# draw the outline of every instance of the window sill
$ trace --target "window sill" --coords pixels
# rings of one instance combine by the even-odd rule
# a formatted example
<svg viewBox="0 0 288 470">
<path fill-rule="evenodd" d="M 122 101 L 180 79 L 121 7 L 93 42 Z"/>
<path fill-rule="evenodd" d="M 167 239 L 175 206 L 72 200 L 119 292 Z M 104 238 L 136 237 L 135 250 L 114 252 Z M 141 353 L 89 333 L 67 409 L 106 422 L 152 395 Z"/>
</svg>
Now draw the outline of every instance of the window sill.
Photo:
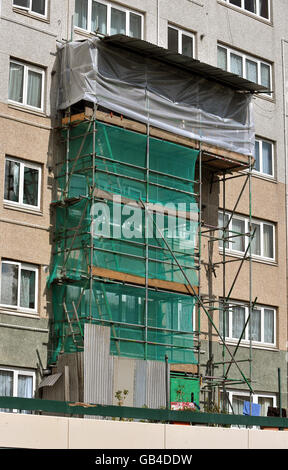
<svg viewBox="0 0 288 470">
<path fill-rule="evenodd" d="M 272 27 L 274 26 L 272 20 L 266 19 L 265 18 L 252 13 L 246 10 L 228 3 L 222 0 L 218 0 L 218 3 L 223 6 L 230 9 L 243 14 L 260 22 L 268 26 Z"/>
<path fill-rule="evenodd" d="M 3 207 L 6 209 L 12 210 L 16 211 L 31 214 L 29 215 L 43 216 L 43 214 L 41 210 L 31 208 L 31 209 L 20 205 L 18 206 L 8 202 L 4 202 Z"/>
<path fill-rule="evenodd" d="M 40 314 L 37 312 L 33 313 L 27 312 L 27 311 L 15 308 L 15 310 L 8 307 L 1 306 L 0 309 L 0 314 L 11 315 L 19 317 L 31 318 L 36 319 L 40 319 Z"/>
<path fill-rule="evenodd" d="M 88 38 L 94 37 L 98 36 L 96 34 L 87 30 L 82 29 L 76 26 L 74 26 L 74 32 L 77 34 L 84 36 Z"/>
<path fill-rule="evenodd" d="M 8 102 L 8 107 L 14 109 L 27 113 L 35 115 L 43 118 L 47 118 L 49 117 L 45 112 L 40 110 L 38 111 L 24 105 L 13 103 L 9 101 Z"/>
<path fill-rule="evenodd" d="M 50 24 L 50 20 L 45 16 L 34 14 L 33 12 L 31 13 L 27 11 L 20 8 L 14 7 L 13 8 L 13 12 L 32 18 L 45 23 Z"/>
<path fill-rule="evenodd" d="M 268 351 L 275 352 L 279 352 L 279 349 L 274 345 L 270 345 L 272 346 L 266 345 L 256 344 L 252 342 L 252 349 L 266 350 Z M 238 343 L 238 341 L 236 340 L 227 339 L 225 342 L 226 345 L 230 346 L 234 346 L 236 347 Z M 240 347 L 246 348 L 250 348 L 250 346 L 249 342 L 244 342 L 246 343 L 241 342 L 239 346 Z M 223 342 L 219 340 L 219 344 L 223 344 Z"/>
<path fill-rule="evenodd" d="M 252 262 L 255 262 L 269 265 L 277 267 L 279 263 L 274 260 L 270 260 L 258 258 L 254 258 L 252 255 Z M 244 257 L 244 253 L 237 253 L 226 250 L 225 253 L 226 256 L 242 259 Z M 223 255 L 223 251 L 220 247 L 219 252 L 222 256 Z M 247 259 L 245 260 L 249 261 L 249 255 L 247 255 Z"/>
</svg>

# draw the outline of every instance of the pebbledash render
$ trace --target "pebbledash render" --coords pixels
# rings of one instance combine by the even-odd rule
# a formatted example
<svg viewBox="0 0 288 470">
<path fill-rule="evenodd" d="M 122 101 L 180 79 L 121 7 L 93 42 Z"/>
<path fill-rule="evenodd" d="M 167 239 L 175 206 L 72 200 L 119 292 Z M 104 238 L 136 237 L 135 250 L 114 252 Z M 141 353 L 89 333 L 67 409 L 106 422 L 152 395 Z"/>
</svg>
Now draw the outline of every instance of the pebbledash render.
<svg viewBox="0 0 288 470">
<path fill-rule="evenodd" d="M 98 132 L 106 133 L 105 126 L 114 125 L 124 143 L 129 131 L 148 137 L 153 135 L 149 126 L 154 126 L 154 139 L 163 139 L 167 155 L 173 144 L 205 153 L 191 178 L 203 183 L 194 189 L 201 197 L 196 211 L 202 232 L 197 291 L 177 292 L 181 308 L 197 293 L 188 310 L 194 357 L 194 361 L 174 361 L 169 357 L 171 401 L 181 401 L 181 393 L 174 392 L 184 378 L 192 379 L 194 399 L 203 411 L 209 404 L 242 415 L 244 400 L 261 405 L 261 414 L 266 416 L 268 406 L 278 406 L 278 373 L 280 368 L 282 405 L 287 408 L 287 187 L 287 105 L 288 41 L 287 32 L 288 8 L 285 0 L 256 0 L 252 2 L 225 0 L 125 0 L 121 1 L 69 0 L 62 2 L 54 0 L 1 0 L 0 5 L 0 159 L 1 169 L 0 192 L 2 200 L 0 207 L 0 394 L 31 398 L 37 396 L 49 397 L 53 386 L 45 387 L 44 378 L 56 372 L 62 373 L 55 396 L 64 398 L 64 364 L 69 366 L 69 354 L 82 353 L 81 344 L 70 351 L 65 347 L 73 338 L 66 315 L 72 316 L 81 337 L 77 315 L 82 315 L 78 292 L 71 313 L 62 299 L 60 312 L 55 261 L 59 244 L 59 201 L 71 209 L 68 192 L 69 169 L 61 184 L 61 162 L 67 163 L 67 147 L 73 154 L 72 137 L 77 128 L 69 127 L 74 115 L 87 114 L 87 122 L 99 121 Z M 127 54 L 139 54 L 152 45 L 158 46 L 151 59 L 163 67 L 179 67 L 174 80 L 190 73 L 189 58 L 220 69 L 209 79 L 229 88 L 233 80 L 235 93 L 251 97 L 249 108 L 249 141 L 239 154 L 245 157 L 240 166 L 233 166 L 230 154 L 224 152 L 219 128 L 211 118 L 211 132 L 222 149 L 215 157 L 215 144 L 201 140 L 201 124 L 191 139 L 185 132 L 185 116 L 170 131 L 125 112 L 98 106 L 87 95 L 58 109 L 62 94 L 60 75 L 70 84 L 75 70 L 60 67 L 60 51 L 78 41 L 100 40 L 110 47 L 123 47 L 123 36 L 116 45 L 112 38 L 115 34 L 125 36 Z M 108 304 L 119 283 L 127 285 L 118 298 L 118 308 L 129 313 L 117 320 L 134 323 L 133 310 L 127 299 L 131 295 L 149 318 L 149 297 L 130 293 L 143 282 L 128 273 L 125 281 L 119 274 L 121 267 L 113 269 L 113 275 L 103 271 L 110 266 L 97 265 L 94 259 L 94 264 L 87 262 L 87 276 L 93 271 L 102 290 L 104 283 L 109 292 Z M 135 352 L 121 354 L 121 342 L 112 328 L 121 328 L 114 323 L 111 329 L 113 364 L 112 404 L 116 390 L 129 389 L 127 404 L 139 404 L 133 384 L 129 360 L 158 360 L 165 366 L 165 344 L 162 357 L 139 355 Z M 149 275 L 143 284 L 155 300 L 154 314 L 167 293 L 174 299 L 176 287 L 166 283 L 174 280 L 167 277 L 159 284 L 149 285 Z M 179 316 L 177 327 L 158 321 L 152 327 L 172 331 L 171 338 L 179 345 L 173 334 L 188 323 L 180 319 L 180 308 L 173 307 Z M 61 331 L 63 343 L 55 350 L 55 323 L 63 321 L 69 326 Z M 243 129 L 233 128 L 233 141 L 241 142 Z M 139 195 L 131 194 L 122 192 L 129 206 Z M 192 176 L 188 172 L 174 174 L 176 182 Z M 90 317 L 97 308 L 97 301 L 90 303 Z M 90 395 L 78 390 L 77 401 Z M 213 69 L 203 67 L 203 80 Z M 144 40 L 138 47 L 127 39 Z M 213 158 L 224 162 L 211 168 Z M 178 283 L 184 286 L 187 280 L 181 274 Z M 109 321 L 103 319 L 98 325 L 109 327 Z M 222 381 L 226 373 L 236 381 Z M 179 54 L 187 59 L 181 69 Z M 162 336 L 154 341 L 159 345 L 166 341 Z M 97 198 L 107 199 L 107 194 L 98 193 Z M 172 52 L 161 60 L 163 50 Z M 236 74 L 244 79 L 238 86 Z M 232 72 L 234 79 L 220 72 Z M 117 308 L 111 299 L 109 310 Z M 163 154 L 163 174 L 167 170 Z M 180 96 L 173 96 L 176 106 Z M 107 127 L 109 143 L 113 140 Z M 235 362 L 230 363 L 236 348 Z M 235 105 L 235 121 L 239 111 Z M 168 184 L 166 175 L 161 184 Z"/>
</svg>

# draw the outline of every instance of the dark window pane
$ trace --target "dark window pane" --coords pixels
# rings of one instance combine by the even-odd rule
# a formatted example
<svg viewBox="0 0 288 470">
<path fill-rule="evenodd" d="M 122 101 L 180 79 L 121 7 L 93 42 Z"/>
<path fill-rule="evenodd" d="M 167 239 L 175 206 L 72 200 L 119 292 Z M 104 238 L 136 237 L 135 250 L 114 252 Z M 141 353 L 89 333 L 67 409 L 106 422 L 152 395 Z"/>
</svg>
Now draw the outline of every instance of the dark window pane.
<svg viewBox="0 0 288 470">
<path fill-rule="evenodd" d="M 264 142 L 263 140 L 262 145 L 262 161 L 263 173 L 265 173 L 269 175 L 273 175 L 272 160 L 272 144 L 268 142 Z"/>
<path fill-rule="evenodd" d="M 13 0 L 13 5 L 16 6 L 23 7 L 28 9 L 29 7 L 29 0 Z"/>
<path fill-rule="evenodd" d="M 241 0 L 229 0 L 229 3 L 236 6 L 241 7 Z"/>
<path fill-rule="evenodd" d="M 182 54 L 191 57 L 193 57 L 193 38 L 189 36 L 182 34 Z"/>
<path fill-rule="evenodd" d="M 20 165 L 19 163 L 8 160 L 6 160 L 5 167 L 5 185 L 4 198 L 7 200 L 15 202 L 19 202 L 19 187 L 20 169 Z"/>
<path fill-rule="evenodd" d="M 248 59 L 246 59 L 246 79 L 257 83 L 257 63 Z"/>
<path fill-rule="evenodd" d="M 270 66 L 269 66 L 265 64 L 261 63 L 261 84 L 267 88 L 267 90 L 271 90 L 270 79 Z"/>
<path fill-rule="evenodd" d="M 31 11 L 42 15 L 45 15 L 45 6 L 46 0 L 32 0 L 32 4 Z"/>
<path fill-rule="evenodd" d="M 267 19 L 269 18 L 269 10 L 268 1 L 270 0 L 259 0 L 260 16 L 261 16 Z"/>
<path fill-rule="evenodd" d="M 39 171 L 36 169 L 31 168 L 27 167 L 24 167 L 24 174 L 23 197 L 23 203 L 29 205 L 38 206 L 38 189 Z"/>
<path fill-rule="evenodd" d="M 93 1 L 92 4 L 92 20 L 91 31 L 103 33 L 101 34 L 107 34 L 107 6 L 101 3 Z"/>
<path fill-rule="evenodd" d="M 23 101 L 23 86 L 24 72 L 24 68 L 22 65 L 14 63 L 10 63 L 9 87 L 9 99 L 10 99 L 14 101 L 22 103 Z"/>
<path fill-rule="evenodd" d="M 244 7 L 247 10 L 253 13 L 256 13 L 256 0 L 245 0 Z"/>
<path fill-rule="evenodd" d="M 1 282 L 1 303 L 6 305 L 17 306 L 18 302 L 18 265 L 6 263 L 2 263 Z"/>
<path fill-rule="evenodd" d="M 178 32 L 176 29 L 172 28 L 168 28 L 168 49 L 174 51 L 174 52 L 178 52 Z"/>
<path fill-rule="evenodd" d="M 130 25 L 129 34 L 131 37 L 140 38 L 141 38 L 142 34 L 142 20 L 141 16 L 136 14 L 130 13 Z"/>
<path fill-rule="evenodd" d="M 21 273 L 20 296 L 20 306 L 24 308 L 35 309 L 35 271 L 30 271 L 25 269 L 21 269 Z"/>
<path fill-rule="evenodd" d="M 263 224 L 263 245 L 264 243 L 263 250 L 263 256 L 269 258 L 273 258 L 273 251 L 274 253 L 273 244 L 274 243 L 273 236 L 273 228 L 271 225 Z"/>
<path fill-rule="evenodd" d="M 232 250 L 243 252 L 244 252 L 245 248 L 245 239 L 243 235 L 240 235 L 246 232 L 245 231 L 245 222 L 246 221 L 234 218 L 232 220 L 232 228 L 233 234 L 232 232 L 233 238 L 230 239 L 232 246 Z"/>
<path fill-rule="evenodd" d="M 0 373 L 0 396 L 8 396 L 12 397 L 13 395 L 13 372 L 1 370 Z M 0 408 L 0 412 L 12 412 L 12 410 Z"/>
<path fill-rule="evenodd" d="M 251 251 L 253 255 L 257 255 L 260 256 L 261 254 L 261 249 L 260 230 L 260 226 L 261 225 L 252 223 L 252 233 L 255 231 L 253 239 L 251 242 Z"/>
<path fill-rule="evenodd" d="M 77 26 L 83 29 L 87 29 L 87 25 L 88 5 L 88 0 L 76 0 L 75 3 L 75 11 L 74 18 L 75 26 Z"/>
<path fill-rule="evenodd" d="M 236 75 L 243 76 L 243 61 L 242 57 L 236 54 L 231 53 L 230 58 L 230 69 L 231 73 L 238 74 Z"/>
<path fill-rule="evenodd" d="M 260 146 L 259 141 L 255 141 L 255 159 L 254 168 L 256 171 L 260 171 L 260 157 L 259 150 L 260 152 L 259 144 Z"/>
<path fill-rule="evenodd" d="M 227 51 L 225 48 L 219 47 L 218 48 L 218 67 L 222 69 L 227 70 Z"/>
<path fill-rule="evenodd" d="M 117 9 L 111 8 L 111 29 L 110 33 L 111 35 L 116 34 L 126 34 L 126 13 L 123 11 Z"/>
</svg>

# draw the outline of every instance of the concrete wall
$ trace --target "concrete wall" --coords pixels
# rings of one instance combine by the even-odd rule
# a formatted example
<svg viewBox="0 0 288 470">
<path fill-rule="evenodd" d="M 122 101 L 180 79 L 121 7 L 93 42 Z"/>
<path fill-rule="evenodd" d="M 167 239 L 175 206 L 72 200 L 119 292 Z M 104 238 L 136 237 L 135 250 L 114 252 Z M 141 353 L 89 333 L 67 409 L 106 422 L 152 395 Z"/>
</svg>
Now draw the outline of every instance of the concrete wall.
<svg viewBox="0 0 288 470">
<path fill-rule="evenodd" d="M 211 427 L 176 425 L 125 422 L 53 417 L 0 413 L 0 448 L 50 449 L 288 449 L 288 433 L 284 431 L 267 430 L 215 428 Z"/>
</svg>

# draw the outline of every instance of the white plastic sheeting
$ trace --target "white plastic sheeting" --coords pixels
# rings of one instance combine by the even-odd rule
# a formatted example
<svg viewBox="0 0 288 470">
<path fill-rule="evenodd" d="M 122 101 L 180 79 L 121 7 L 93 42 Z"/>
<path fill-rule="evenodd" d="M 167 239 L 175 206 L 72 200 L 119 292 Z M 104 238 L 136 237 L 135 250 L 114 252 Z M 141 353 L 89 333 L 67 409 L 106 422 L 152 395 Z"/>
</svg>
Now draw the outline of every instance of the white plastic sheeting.
<svg viewBox="0 0 288 470">
<path fill-rule="evenodd" d="M 123 115 L 171 132 L 247 155 L 254 155 L 254 126 L 252 108 L 252 94 L 242 93 L 230 87 L 196 74 L 131 51 L 104 43 L 99 38 L 76 42 L 72 42 L 59 46 L 58 53 L 60 61 L 60 77 L 58 99 L 58 109 L 65 109 L 81 100 L 86 100 Z"/>
</svg>

